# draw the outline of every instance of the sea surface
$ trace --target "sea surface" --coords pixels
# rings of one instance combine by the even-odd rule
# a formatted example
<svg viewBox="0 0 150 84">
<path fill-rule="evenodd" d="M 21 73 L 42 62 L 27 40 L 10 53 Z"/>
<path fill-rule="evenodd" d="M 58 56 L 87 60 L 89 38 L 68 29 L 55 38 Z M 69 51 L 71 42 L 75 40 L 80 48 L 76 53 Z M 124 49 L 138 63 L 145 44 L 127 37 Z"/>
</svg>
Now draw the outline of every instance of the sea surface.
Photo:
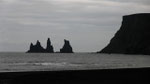
<svg viewBox="0 0 150 84">
<path fill-rule="evenodd" d="M 50 54 L 48 53 L 6 53 L 2 52 L 4 53 L 0 53 L 0 72 L 7 72 L 26 71 L 41 71 L 66 70 L 78 70 L 97 69 L 107 69 L 126 68 L 135 68 L 150 67 L 150 56 L 146 55 L 131 55 L 113 54 L 102 54 L 84 53 L 67 54 L 57 53 Z"/>
</svg>

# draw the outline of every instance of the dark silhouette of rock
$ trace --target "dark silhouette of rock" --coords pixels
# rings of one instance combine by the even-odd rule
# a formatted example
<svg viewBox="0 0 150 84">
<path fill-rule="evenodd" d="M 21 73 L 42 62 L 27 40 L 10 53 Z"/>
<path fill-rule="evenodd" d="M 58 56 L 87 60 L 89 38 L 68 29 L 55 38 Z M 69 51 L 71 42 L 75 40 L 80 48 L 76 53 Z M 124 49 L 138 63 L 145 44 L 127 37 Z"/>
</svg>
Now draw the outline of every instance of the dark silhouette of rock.
<svg viewBox="0 0 150 84">
<path fill-rule="evenodd" d="M 143 13 L 141 14 L 136 14 L 123 16 L 123 20 L 122 25 L 120 29 L 111 40 L 109 44 L 103 49 L 98 53 L 110 53 L 127 54 L 139 54 L 150 55 L 150 13 Z"/>
<path fill-rule="evenodd" d="M 33 48 L 34 46 L 32 42 L 30 45 L 30 50 L 31 50 L 35 49 Z"/>
<path fill-rule="evenodd" d="M 50 38 L 48 38 L 47 42 L 47 46 L 45 50 L 43 47 L 42 47 L 40 42 L 39 41 L 38 39 L 37 42 L 34 46 L 32 42 L 30 45 L 30 49 L 26 52 L 31 53 L 53 53 L 54 51 L 53 50 L 53 46 L 51 45 Z"/>
<path fill-rule="evenodd" d="M 54 52 L 53 47 L 51 44 L 50 38 L 48 38 L 47 43 L 46 52 L 53 53 Z"/>
<path fill-rule="evenodd" d="M 64 45 L 62 49 L 60 49 L 60 53 L 73 53 L 73 51 L 69 41 L 64 39 Z"/>
</svg>

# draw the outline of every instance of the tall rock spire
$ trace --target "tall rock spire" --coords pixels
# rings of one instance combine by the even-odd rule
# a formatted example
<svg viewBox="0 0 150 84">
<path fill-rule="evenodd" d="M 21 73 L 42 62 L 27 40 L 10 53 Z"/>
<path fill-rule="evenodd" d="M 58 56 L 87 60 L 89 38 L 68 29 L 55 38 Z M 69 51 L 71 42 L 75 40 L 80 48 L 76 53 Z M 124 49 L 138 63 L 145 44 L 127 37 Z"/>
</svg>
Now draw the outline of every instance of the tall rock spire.
<svg viewBox="0 0 150 84">
<path fill-rule="evenodd" d="M 30 46 L 30 50 L 34 49 L 33 48 L 33 43 L 31 43 Z"/>
<path fill-rule="evenodd" d="M 50 39 L 49 37 L 47 41 L 47 45 L 46 49 L 50 48 L 51 44 Z"/>
<path fill-rule="evenodd" d="M 65 39 L 64 40 L 64 45 L 62 49 L 60 49 L 60 53 L 73 53 L 73 51 L 69 41 Z"/>
<path fill-rule="evenodd" d="M 34 46 L 32 42 L 31 41 L 30 48 L 27 52 L 34 52 Z"/>
<path fill-rule="evenodd" d="M 50 53 L 54 52 L 53 47 L 51 44 L 50 38 L 48 38 L 47 43 L 46 52 L 50 52 Z"/>
</svg>

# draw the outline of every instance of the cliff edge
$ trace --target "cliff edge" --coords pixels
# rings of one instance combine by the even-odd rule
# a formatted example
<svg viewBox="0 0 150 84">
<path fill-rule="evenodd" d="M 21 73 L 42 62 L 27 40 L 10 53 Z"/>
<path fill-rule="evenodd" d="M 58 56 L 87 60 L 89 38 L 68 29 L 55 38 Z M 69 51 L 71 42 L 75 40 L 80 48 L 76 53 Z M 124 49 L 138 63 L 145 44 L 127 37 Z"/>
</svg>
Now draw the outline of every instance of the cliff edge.
<svg viewBox="0 0 150 84">
<path fill-rule="evenodd" d="M 110 53 L 127 54 L 137 54 L 150 55 L 150 13 L 143 13 L 139 14 L 136 14 L 123 16 L 123 19 L 122 24 L 120 29 L 111 40 L 109 44 L 103 49 L 99 52 L 97 53 Z"/>
</svg>

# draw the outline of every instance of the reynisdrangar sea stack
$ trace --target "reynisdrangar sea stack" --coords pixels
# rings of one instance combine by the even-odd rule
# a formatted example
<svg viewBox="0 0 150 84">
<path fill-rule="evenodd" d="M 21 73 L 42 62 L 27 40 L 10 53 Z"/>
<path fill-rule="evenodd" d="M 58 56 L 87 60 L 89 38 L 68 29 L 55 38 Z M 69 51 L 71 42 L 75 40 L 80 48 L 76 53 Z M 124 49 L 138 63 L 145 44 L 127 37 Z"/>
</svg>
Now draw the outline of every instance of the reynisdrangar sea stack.
<svg viewBox="0 0 150 84">
<path fill-rule="evenodd" d="M 65 39 L 64 40 L 64 46 L 60 49 L 60 53 L 73 53 L 73 51 L 72 46 L 71 46 L 69 41 Z"/>
<path fill-rule="evenodd" d="M 53 53 L 54 52 L 53 47 L 51 44 L 50 38 L 48 38 L 47 43 L 47 45 L 45 49 L 42 47 L 40 42 L 39 41 L 38 39 L 37 42 L 34 46 L 32 42 L 30 45 L 30 49 L 26 52 L 29 53 Z"/>
<path fill-rule="evenodd" d="M 150 55 L 150 13 L 142 13 L 140 14 L 135 14 L 123 16 L 123 19 L 121 27 L 117 32 L 114 37 L 113 37 L 108 45 L 98 53 L 110 53 L 127 54 L 137 54 Z"/>
</svg>

